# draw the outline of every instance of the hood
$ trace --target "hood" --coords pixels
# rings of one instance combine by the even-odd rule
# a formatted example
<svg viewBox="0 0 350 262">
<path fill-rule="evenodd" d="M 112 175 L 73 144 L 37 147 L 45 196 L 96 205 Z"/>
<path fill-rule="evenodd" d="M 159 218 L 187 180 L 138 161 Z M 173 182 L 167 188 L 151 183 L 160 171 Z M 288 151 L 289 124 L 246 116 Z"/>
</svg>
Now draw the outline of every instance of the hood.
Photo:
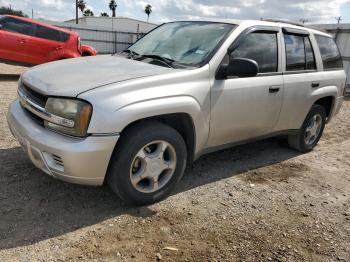
<svg viewBox="0 0 350 262">
<path fill-rule="evenodd" d="M 53 96 L 67 96 L 72 97 L 89 90 L 110 84 L 144 77 L 158 75 L 173 72 L 174 69 L 164 67 L 150 64 L 129 59 L 119 56 L 104 55 L 100 56 L 80 58 L 71 59 L 54 62 L 34 67 L 26 72 L 22 76 L 22 81 L 27 84 L 40 93 Z"/>
</svg>

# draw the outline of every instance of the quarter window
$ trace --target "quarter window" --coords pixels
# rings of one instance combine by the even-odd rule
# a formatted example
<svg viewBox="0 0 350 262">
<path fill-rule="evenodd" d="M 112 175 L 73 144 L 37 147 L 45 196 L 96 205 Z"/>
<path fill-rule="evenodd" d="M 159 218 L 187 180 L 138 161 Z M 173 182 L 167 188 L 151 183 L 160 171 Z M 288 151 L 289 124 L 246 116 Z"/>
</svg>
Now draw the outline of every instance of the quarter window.
<svg viewBox="0 0 350 262">
<path fill-rule="evenodd" d="M 335 42 L 332 38 L 318 35 L 315 35 L 316 41 L 318 45 L 321 55 L 323 63 L 324 69 L 339 69 L 343 68 L 343 66 L 341 56 L 338 48 Z"/>
<path fill-rule="evenodd" d="M 35 33 L 35 25 L 31 23 L 9 17 L 8 17 L 1 20 L 2 30 L 4 31 L 22 34 L 24 35 L 33 36 Z"/>
<path fill-rule="evenodd" d="M 235 48 L 231 55 L 232 58 L 244 58 L 251 59 L 257 62 L 259 66 L 259 73 L 269 73 L 278 71 L 278 51 L 277 36 L 277 32 L 267 32 L 255 32 L 248 35 L 240 42 L 237 48 Z"/>
<path fill-rule="evenodd" d="M 316 68 L 315 57 L 310 40 L 308 36 L 301 35 L 285 34 L 284 36 L 286 51 L 286 71 L 294 71 L 315 70 Z"/>
</svg>

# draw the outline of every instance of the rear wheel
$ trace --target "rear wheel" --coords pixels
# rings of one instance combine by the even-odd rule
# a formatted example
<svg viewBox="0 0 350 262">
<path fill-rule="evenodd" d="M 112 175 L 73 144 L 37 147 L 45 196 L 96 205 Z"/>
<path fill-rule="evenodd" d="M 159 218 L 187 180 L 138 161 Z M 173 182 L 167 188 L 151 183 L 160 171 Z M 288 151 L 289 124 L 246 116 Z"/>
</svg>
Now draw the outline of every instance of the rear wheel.
<svg viewBox="0 0 350 262">
<path fill-rule="evenodd" d="M 116 193 L 125 201 L 132 204 L 141 205 L 150 204 L 161 200 L 167 197 L 183 175 L 186 164 L 187 154 L 186 145 L 181 135 L 175 130 L 168 126 L 158 122 L 151 121 L 137 125 L 127 130 L 124 137 L 121 138 L 112 157 L 107 179 L 110 187 Z"/>
<path fill-rule="evenodd" d="M 313 105 L 302 126 L 299 131 L 297 135 L 290 135 L 288 138 L 289 145 L 293 148 L 299 151 L 304 153 L 312 151 L 319 141 L 322 136 L 324 130 L 326 119 L 326 112 L 324 107 L 320 105 Z"/>
</svg>

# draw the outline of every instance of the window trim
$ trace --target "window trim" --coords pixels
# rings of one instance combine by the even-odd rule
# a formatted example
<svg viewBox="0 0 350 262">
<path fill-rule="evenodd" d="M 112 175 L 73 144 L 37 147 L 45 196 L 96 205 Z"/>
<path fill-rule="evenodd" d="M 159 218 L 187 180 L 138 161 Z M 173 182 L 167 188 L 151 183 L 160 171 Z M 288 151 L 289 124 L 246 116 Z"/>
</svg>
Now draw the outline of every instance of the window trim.
<svg viewBox="0 0 350 262">
<path fill-rule="evenodd" d="M 294 33 L 288 33 L 283 30 L 282 29 L 283 33 L 282 35 L 283 37 L 284 47 L 285 63 L 285 67 L 283 70 L 283 75 L 297 74 L 308 73 L 318 72 L 317 60 L 314 48 L 310 37 L 310 33 L 306 34 Z M 305 44 L 305 38 L 306 36 L 309 40 L 311 48 L 313 53 L 315 66 L 315 69 L 294 70 L 288 71 L 287 68 L 288 64 L 287 63 L 287 47 L 284 35 L 291 35 L 303 37 L 304 49 L 304 53 L 305 69 L 307 65 L 306 47 Z M 300 31 L 305 31 L 303 30 L 297 30 Z"/>
<path fill-rule="evenodd" d="M 315 69 L 309 69 L 309 70 L 307 69 L 306 71 L 312 71 L 316 70 L 316 71 L 318 70 L 317 61 L 316 54 L 314 48 L 314 47 L 311 40 L 310 35 L 308 35 L 307 38 L 309 41 L 309 42 L 311 49 L 314 59 L 314 61 Z M 306 50 L 305 39 L 304 37 L 304 43 L 305 55 L 306 67 L 307 65 L 307 57 Z"/>
<path fill-rule="evenodd" d="M 295 28 L 285 27 L 284 27 L 283 26 L 282 31 L 285 34 L 289 34 L 303 36 L 309 36 L 310 34 L 311 33 L 305 30 Z"/>
</svg>

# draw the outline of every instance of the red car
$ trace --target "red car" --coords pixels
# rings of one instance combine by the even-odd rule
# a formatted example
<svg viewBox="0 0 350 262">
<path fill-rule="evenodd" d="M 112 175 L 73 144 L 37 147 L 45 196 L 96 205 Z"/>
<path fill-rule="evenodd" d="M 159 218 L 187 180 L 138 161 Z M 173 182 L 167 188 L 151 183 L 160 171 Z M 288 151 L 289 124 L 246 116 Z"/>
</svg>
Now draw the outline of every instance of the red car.
<svg viewBox="0 0 350 262">
<path fill-rule="evenodd" d="M 57 60 L 80 57 L 81 56 L 94 56 L 97 52 L 93 47 L 87 46 L 82 46 L 80 42 L 80 38 L 77 33 L 65 30 L 61 28 L 45 24 L 26 18 L 8 15 L 0 16 L 0 60 L 7 62 L 25 64 L 35 65 Z"/>
</svg>

